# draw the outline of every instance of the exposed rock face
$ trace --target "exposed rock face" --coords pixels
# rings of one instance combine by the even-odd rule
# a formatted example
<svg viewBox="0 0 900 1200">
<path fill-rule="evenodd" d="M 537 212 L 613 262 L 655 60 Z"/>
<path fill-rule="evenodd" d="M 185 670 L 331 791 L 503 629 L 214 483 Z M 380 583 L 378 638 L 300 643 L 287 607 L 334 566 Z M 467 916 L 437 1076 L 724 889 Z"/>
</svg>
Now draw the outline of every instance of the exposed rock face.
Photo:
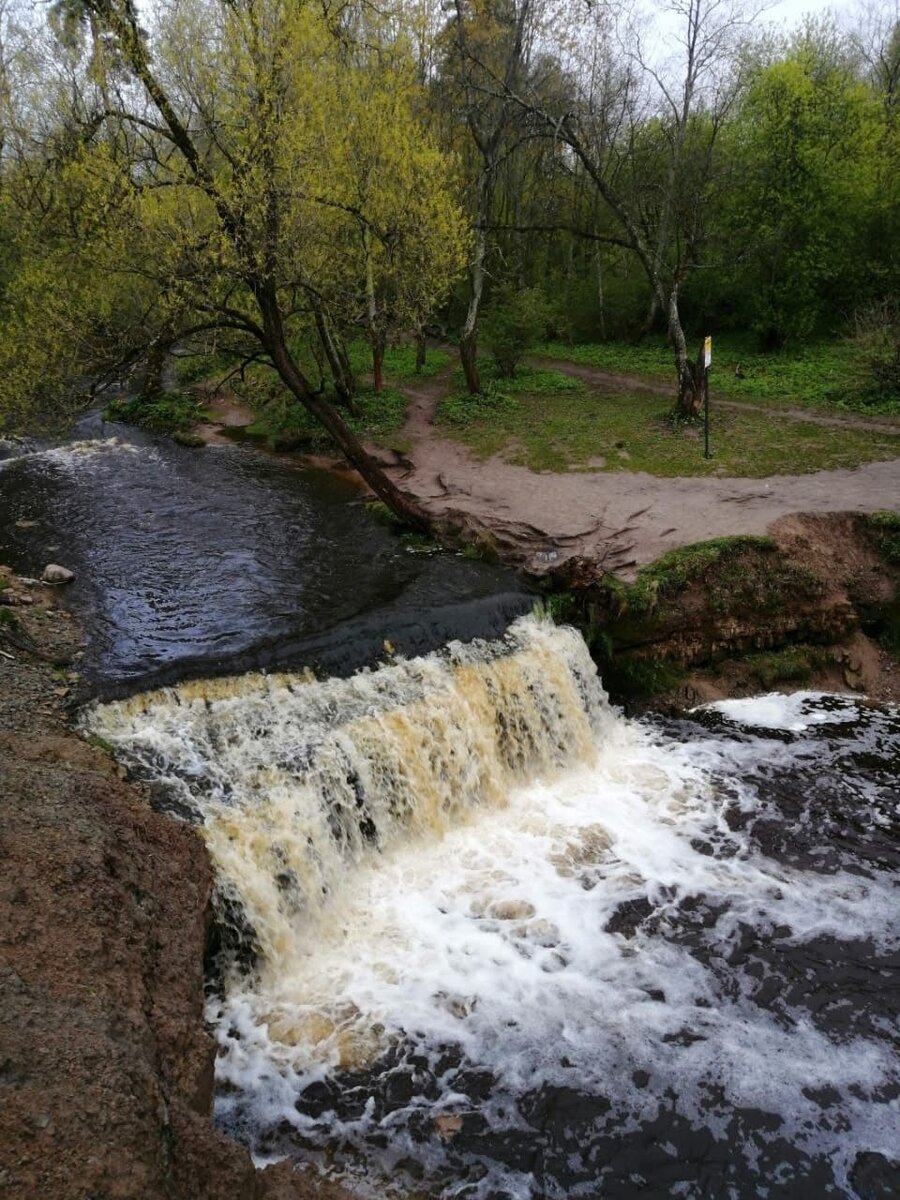
<svg viewBox="0 0 900 1200">
<path fill-rule="evenodd" d="M 0 657 L 0 1177 L 0 1192 L 11 1200 L 224 1200 L 341 1195 L 283 1167 L 257 1173 L 246 1151 L 217 1132 L 212 1124 L 213 1046 L 202 1025 L 202 966 L 212 880 L 206 849 L 194 830 L 151 811 L 140 791 L 122 781 L 111 759 L 67 730 L 58 676 L 24 652 L 14 648 Z M 22 614 L 23 630 L 56 660 L 77 647 L 70 621 L 36 606 Z"/>
</svg>

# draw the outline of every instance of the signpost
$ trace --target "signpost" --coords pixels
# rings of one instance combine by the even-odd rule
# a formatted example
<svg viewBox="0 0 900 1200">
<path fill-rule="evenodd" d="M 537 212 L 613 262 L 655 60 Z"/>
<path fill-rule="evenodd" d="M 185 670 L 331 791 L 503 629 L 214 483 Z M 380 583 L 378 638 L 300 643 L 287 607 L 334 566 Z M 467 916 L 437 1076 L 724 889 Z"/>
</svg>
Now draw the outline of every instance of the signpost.
<svg viewBox="0 0 900 1200">
<path fill-rule="evenodd" d="M 704 456 L 707 460 L 711 457 L 709 446 L 709 372 L 712 360 L 712 336 L 706 336 L 703 344 L 702 359 L 704 406 Z"/>
</svg>

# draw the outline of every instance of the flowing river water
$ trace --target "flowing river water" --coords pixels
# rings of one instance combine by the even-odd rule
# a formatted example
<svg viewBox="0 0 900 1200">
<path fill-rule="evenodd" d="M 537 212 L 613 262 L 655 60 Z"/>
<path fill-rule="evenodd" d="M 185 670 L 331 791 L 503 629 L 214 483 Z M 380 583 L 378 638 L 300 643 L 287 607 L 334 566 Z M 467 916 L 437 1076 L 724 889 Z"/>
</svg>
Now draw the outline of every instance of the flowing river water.
<svg viewBox="0 0 900 1200">
<path fill-rule="evenodd" d="M 218 954 L 211 970 L 207 1015 L 219 1045 L 217 1121 L 264 1161 L 288 1156 L 343 1179 L 362 1197 L 862 1197 L 900 1196 L 900 1072 L 898 1066 L 900 711 L 810 692 L 719 703 L 676 720 L 630 720 L 609 703 L 580 634 L 529 615 L 509 576 L 451 558 L 414 559 L 336 484 L 242 451 L 202 452 L 100 439 L 103 448 L 41 449 L 1 469 L 4 550 L 26 567 L 46 553 L 46 537 L 69 538 L 64 560 L 90 576 L 79 599 L 96 641 L 92 666 L 101 698 L 82 710 L 81 725 L 106 739 L 162 806 L 199 825 L 217 868 Z M 374 644 L 376 625 L 408 637 L 407 656 L 352 673 Z"/>
</svg>

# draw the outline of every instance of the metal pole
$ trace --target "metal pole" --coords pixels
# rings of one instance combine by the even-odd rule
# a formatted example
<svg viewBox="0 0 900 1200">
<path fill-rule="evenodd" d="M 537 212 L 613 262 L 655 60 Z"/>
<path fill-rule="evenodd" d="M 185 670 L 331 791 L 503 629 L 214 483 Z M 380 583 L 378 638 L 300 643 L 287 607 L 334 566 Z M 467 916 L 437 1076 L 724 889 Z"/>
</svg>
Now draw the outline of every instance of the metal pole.
<svg viewBox="0 0 900 1200">
<path fill-rule="evenodd" d="M 709 367 L 704 366 L 703 380 L 704 396 L 704 456 L 706 460 L 711 458 L 709 447 Z"/>
</svg>

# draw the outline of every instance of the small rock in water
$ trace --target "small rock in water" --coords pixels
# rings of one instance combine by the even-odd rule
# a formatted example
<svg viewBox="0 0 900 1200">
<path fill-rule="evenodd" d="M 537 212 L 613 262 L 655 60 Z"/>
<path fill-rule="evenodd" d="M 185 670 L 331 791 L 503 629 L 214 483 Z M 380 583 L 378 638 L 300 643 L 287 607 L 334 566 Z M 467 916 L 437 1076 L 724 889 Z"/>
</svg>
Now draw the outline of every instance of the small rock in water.
<svg viewBox="0 0 900 1200">
<path fill-rule="evenodd" d="M 71 582 L 74 578 L 74 573 L 69 569 L 59 565 L 51 563 L 45 567 L 41 577 L 43 582 L 49 584 L 63 584 Z"/>
<path fill-rule="evenodd" d="M 451 1138 L 462 1129 L 463 1122 L 461 1114 L 449 1113 L 443 1113 L 433 1117 L 433 1123 L 439 1137 L 443 1140 L 447 1140 Z"/>
</svg>

